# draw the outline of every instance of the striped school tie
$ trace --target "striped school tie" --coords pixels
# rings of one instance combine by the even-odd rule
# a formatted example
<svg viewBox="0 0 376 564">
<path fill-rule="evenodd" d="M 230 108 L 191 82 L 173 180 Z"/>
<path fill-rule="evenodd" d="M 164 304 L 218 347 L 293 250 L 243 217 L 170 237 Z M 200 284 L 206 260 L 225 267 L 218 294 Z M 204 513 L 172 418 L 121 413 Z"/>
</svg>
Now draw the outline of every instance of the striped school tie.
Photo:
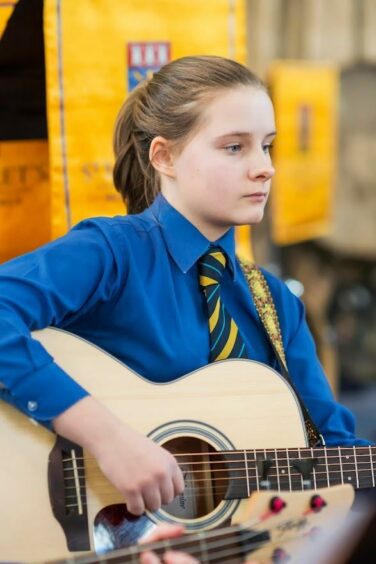
<svg viewBox="0 0 376 564">
<path fill-rule="evenodd" d="M 245 344 L 236 324 L 229 314 L 221 300 L 220 293 L 220 286 L 222 279 L 223 273 L 226 267 L 226 257 L 222 250 L 218 248 L 211 248 L 207 253 L 200 258 L 198 263 L 199 275 L 199 282 L 205 296 L 208 308 L 210 339 L 210 362 L 231 358 L 248 358 L 246 350 Z"/>
</svg>

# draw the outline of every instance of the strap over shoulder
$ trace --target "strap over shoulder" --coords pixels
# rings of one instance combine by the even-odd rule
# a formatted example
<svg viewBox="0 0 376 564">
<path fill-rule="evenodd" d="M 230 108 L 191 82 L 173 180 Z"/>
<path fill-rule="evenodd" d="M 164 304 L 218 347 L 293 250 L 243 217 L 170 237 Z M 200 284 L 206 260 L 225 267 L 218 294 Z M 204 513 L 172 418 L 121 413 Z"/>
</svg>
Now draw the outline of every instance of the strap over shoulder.
<svg viewBox="0 0 376 564">
<path fill-rule="evenodd" d="M 267 282 L 262 272 L 254 263 L 238 258 L 239 262 L 247 281 L 259 316 L 281 368 L 282 375 L 291 386 L 295 393 L 299 402 L 303 414 L 308 440 L 309 446 L 313 447 L 325 444 L 324 438 L 313 421 L 311 416 L 292 380 L 289 374 L 280 326 L 277 313 L 271 292 Z"/>
<path fill-rule="evenodd" d="M 238 258 L 240 264 L 250 289 L 258 314 L 263 325 L 274 348 L 279 353 L 279 360 L 287 371 L 287 366 L 281 330 L 273 298 L 266 280 L 262 272 L 254 263 Z"/>
</svg>

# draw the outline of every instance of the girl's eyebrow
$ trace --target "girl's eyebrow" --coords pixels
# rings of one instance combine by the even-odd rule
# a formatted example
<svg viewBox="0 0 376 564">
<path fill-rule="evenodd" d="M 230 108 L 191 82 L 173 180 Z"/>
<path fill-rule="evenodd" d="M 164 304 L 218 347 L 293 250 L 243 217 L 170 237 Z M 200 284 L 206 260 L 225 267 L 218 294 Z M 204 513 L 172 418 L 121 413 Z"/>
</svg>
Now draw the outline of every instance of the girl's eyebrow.
<svg viewBox="0 0 376 564">
<path fill-rule="evenodd" d="M 250 133 L 245 131 L 234 131 L 219 136 L 217 139 L 220 140 L 228 137 L 232 137 L 236 136 L 241 137 L 251 137 L 254 135 Z M 276 131 L 272 131 L 272 132 L 266 134 L 265 137 L 266 138 L 270 137 L 275 136 L 277 132 Z"/>
</svg>

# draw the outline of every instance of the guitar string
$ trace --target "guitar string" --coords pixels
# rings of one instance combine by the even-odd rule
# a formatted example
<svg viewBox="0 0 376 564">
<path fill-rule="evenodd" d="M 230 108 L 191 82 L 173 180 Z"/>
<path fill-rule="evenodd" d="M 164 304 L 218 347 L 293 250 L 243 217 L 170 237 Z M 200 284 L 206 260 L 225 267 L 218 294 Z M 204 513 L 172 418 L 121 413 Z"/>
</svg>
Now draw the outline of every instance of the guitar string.
<svg viewBox="0 0 376 564">
<path fill-rule="evenodd" d="M 196 492 L 208 492 L 207 486 L 202 487 L 198 486 L 198 482 L 203 483 L 215 483 L 216 489 L 216 493 L 225 492 L 229 490 L 230 485 L 235 485 L 237 481 L 245 482 L 248 476 L 244 475 L 242 476 L 216 477 L 212 479 L 208 477 L 204 479 L 186 479 L 187 486 L 185 487 L 184 494 L 188 497 L 190 497 L 188 493 L 190 489 Z M 293 486 L 303 489 L 302 475 L 298 473 L 282 474 L 268 473 L 269 482 L 279 477 L 280 482 L 284 478 L 293 484 Z M 325 472 L 316 472 L 311 481 L 316 482 L 316 486 L 319 489 L 333 484 L 334 477 L 332 476 L 331 484 L 327 477 Z M 97 495 L 112 495 L 117 492 L 114 486 L 113 490 L 96 490 Z M 77 477 L 84 482 L 80 483 L 80 487 L 85 487 L 85 482 L 86 476 L 82 473 Z M 248 483 L 255 481 L 256 489 L 259 489 L 259 480 L 255 477 L 253 481 L 248 479 Z M 353 483 L 348 480 L 338 479 L 337 485 L 344 483 Z M 276 490 L 285 491 L 291 491 L 290 487 L 282 488 L 277 488 L 273 485 Z M 74 477 L 64 476 L 64 482 L 72 481 Z M 107 478 L 100 471 L 96 474 L 108 482 Z M 219 482 L 224 482 L 227 484 L 220 490 Z M 75 486 L 67 486 L 66 484 L 65 489 L 76 489 Z M 337 471 L 337 474 L 342 476 L 340 471 Z M 193 483 L 195 486 L 188 485 Z M 97 477 L 92 474 L 91 477 Z M 287 484 L 282 485 L 287 486 Z"/>
<path fill-rule="evenodd" d="M 277 474 L 270 474 L 268 477 L 271 489 L 278 491 L 291 491 L 294 489 L 304 489 L 303 479 L 301 475 L 290 476 L 286 475 L 279 476 L 280 483 L 283 478 L 287 479 L 289 484 L 285 483 L 281 487 L 271 483 L 277 478 Z M 245 477 L 240 476 L 236 477 L 229 477 L 217 478 L 214 482 L 215 490 L 215 494 L 224 493 L 231 491 L 231 487 L 236 488 L 239 484 L 240 493 L 244 488 L 243 484 L 246 480 Z M 197 494 L 210 491 L 209 484 L 213 487 L 213 480 L 209 478 L 206 479 L 186 480 L 186 485 L 184 491 L 184 496 L 189 497 L 189 490 L 193 491 Z M 345 483 L 349 483 L 354 485 L 354 481 L 348 479 L 346 480 L 339 479 L 336 483 L 331 482 L 316 473 L 315 481 L 313 476 L 310 481 L 319 489 L 329 486 L 338 485 Z M 98 495 L 109 495 L 113 496 L 114 492 L 120 495 L 114 487 L 110 489 L 98 489 L 98 486 L 94 492 Z M 68 486 L 66 483 L 75 479 L 72 477 L 64 477 L 65 489 L 77 490 L 76 486 Z M 253 486 L 252 481 L 248 480 L 248 484 L 250 484 L 252 488 L 261 489 L 259 483 L 261 482 L 255 480 Z M 84 476 L 80 475 L 78 479 L 82 479 L 83 483 L 79 483 L 81 488 L 85 487 L 85 481 Z M 371 481 L 361 485 L 363 487 L 367 486 L 372 487 Z M 102 474 L 102 479 L 108 481 Z"/>
<path fill-rule="evenodd" d="M 113 493 L 106 491 L 108 492 L 97 492 L 97 495 L 103 499 L 112 500 L 108 503 L 111 505 L 126 505 L 126 500 L 122 499 L 114 498 L 114 495 L 120 496 L 121 494 L 115 491 Z M 197 499 L 198 502 L 201 498 L 205 500 L 208 493 L 212 493 L 211 490 L 203 489 L 199 492 L 192 488 L 194 492 L 193 494 L 185 490 L 184 493 L 184 498 L 188 500 Z M 214 511 L 223 500 L 227 502 L 237 500 L 243 500 L 248 499 L 247 495 L 243 496 L 239 493 L 237 498 L 236 490 L 232 493 L 232 497 L 228 499 L 223 498 L 215 502 L 215 506 L 209 511 Z M 73 496 L 66 495 L 67 504 L 65 506 L 66 508 L 73 509 L 78 507 L 78 503 L 69 503 Z M 216 488 L 216 495 L 227 493 L 227 489 Z M 88 507 L 94 507 L 93 503 L 91 502 L 81 500 L 82 505 Z M 312 495 L 322 488 L 307 490 L 303 488 L 295 491 L 312 491 Z M 291 490 L 288 488 L 280 491 L 281 496 L 285 493 L 291 493 Z M 272 488 L 269 490 L 254 490 L 257 491 L 276 491 Z M 162 508 L 167 509 L 169 504 L 165 504 Z M 198 516 L 193 518 L 196 519 L 201 518 Z M 75 495 L 73 499 L 78 499 Z M 168 514 L 174 517 L 172 513 Z"/>
<path fill-rule="evenodd" d="M 235 478 L 240 478 L 245 479 L 249 474 L 249 470 L 254 470 L 251 468 L 248 469 L 248 473 L 244 471 L 244 467 L 239 468 L 198 470 L 188 471 L 190 475 L 198 475 L 209 472 L 212 476 L 216 473 L 225 473 L 238 472 L 238 476 Z M 291 477 L 296 476 L 302 476 L 301 472 L 297 471 L 298 470 L 292 471 L 293 467 L 282 467 L 279 465 L 278 469 L 280 470 L 278 473 L 272 474 L 270 469 L 277 468 L 277 466 L 272 464 L 269 468 L 268 476 L 279 476 L 290 475 Z M 85 478 L 85 473 L 88 469 L 84 467 L 76 467 L 70 468 L 64 468 L 63 472 L 70 472 L 77 471 L 81 472 L 80 477 Z M 343 472 L 367 473 L 371 476 L 368 468 L 348 469 L 342 468 Z M 98 466 L 93 466 L 90 470 L 90 476 L 96 476 L 100 475 L 105 476 Z M 329 472 L 318 470 L 317 467 L 313 470 L 316 475 L 327 475 Z M 341 474 L 341 468 L 331 471 L 329 478 L 337 473 Z M 72 479 L 72 477 L 64 476 L 64 479 Z M 223 479 L 215 476 L 212 479 Z M 257 477 L 254 474 L 252 478 Z M 325 464 L 321 465 L 325 467 Z"/>
<path fill-rule="evenodd" d="M 185 469 L 181 463 L 179 466 L 183 472 L 188 472 L 192 475 L 210 472 L 210 474 L 229 472 L 244 472 L 244 475 L 254 470 L 259 472 L 260 468 L 256 468 L 257 464 L 237 467 L 229 465 L 222 468 L 211 468 L 212 464 L 209 462 L 199 465 L 204 467 L 201 469 L 191 469 L 191 465 L 187 463 Z M 342 468 L 344 472 L 367 472 L 371 475 L 372 474 L 371 469 L 367 463 L 367 467 L 360 467 L 365 464 L 365 462 L 342 462 Z M 67 466 L 63 462 L 63 472 L 71 472 L 74 470 L 95 472 L 102 473 L 98 465 L 94 464 L 81 466 L 75 465 Z M 270 468 L 278 468 L 283 475 L 286 472 L 293 474 L 299 475 L 302 473 L 293 465 L 270 464 Z M 323 462 L 317 464 L 314 468 L 315 472 L 319 472 L 321 471 L 317 468 L 321 466 L 330 468 L 330 472 L 325 471 L 326 474 L 334 474 L 341 471 L 341 467 L 340 463 L 331 463 L 327 465 Z M 348 466 L 352 466 L 354 468 L 349 468 Z"/>
<path fill-rule="evenodd" d="M 366 470 L 361 469 L 356 472 L 355 470 L 342 472 L 339 470 L 329 475 L 324 471 L 316 471 L 310 475 L 309 480 L 320 487 L 345 483 L 355 483 L 356 476 L 360 483 L 360 488 L 368 487 L 372 487 L 373 483 L 372 475 Z M 190 484 L 194 484 L 196 487 L 200 484 L 211 484 L 216 487 L 222 483 L 227 483 L 226 490 L 237 482 L 243 484 L 247 484 L 254 485 L 258 488 L 262 478 L 255 475 L 251 477 L 245 473 L 234 476 L 230 474 L 221 476 L 204 476 L 202 471 L 201 476 L 189 476 L 185 478 L 186 489 Z M 291 480 L 294 487 L 298 487 L 303 484 L 303 474 L 296 472 L 290 472 L 276 473 L 269 470 L 266 478 L 269 482 L 273 482 L 273 488 L 277 490 L 281 489 L 278 485 L 278 480 L 283 483 L 284 480 Z M 103 479 L 110 485 L 109 479 L 99 470 L 97 472 L 93 472 L 87 477 L 83 472 L 78 475 L 81 487 L 85 486 L 86 479 Z M 63 478 L 66 487 L 69 481 L 75 480 L 74 476 L 65 475 Z"/>
<path fill-rule="evenodd" d="M 231 451 L 215 451 L 187 453 L 178 453 L 174 454 L 175 458 L 195 456 L 236 456 L 240 455 L 242 457 L 239 461 L 244 462 L 244 454 L 254 454 L 255 450 L 238 450 L 232 453 Z M 316 452 L 320 449 L 314 449 L 314 456 L 312 456 L 311 449 L 303 450 L 303 448 L 295 447 L 287 447 L 289 448 L 269 449 L 263 449 L 262 452 L 266 451 L 267 454 L 286 453 L 286 449 L 291 452 L 296 451 L 298 455 L 305 452 L 310 454 L 310 456 L 301 458 L 298 460 L 305 460 L 321 456 Z M 357 449 L 363 448 L 368 451 L 364 453 L 356 453 L 356 457 L 354 454 L 353 448 L 347 447 L 343 447 L 349 450 L 349 454 L 338 451 L 341 454 L 332 456 L 327 454 L 326 459 L 335 458 L 344 458 L 351 456 L 357 459 L 359 456 L 370 458 L 369 446 L 366 447 L 357 447 Z M 66 458 L 65 461 L 76 460 L 74 461 L 81 460 L 87 461 L 96 460 L 95 457 L 87 456 L 81 456 L 74 459 Z M 291 459 L 291 454 L 290 457 L 278 457 L 278 461 L 289 460 Z M 376 455 L 376 447 L 371 447 L 372 453 L 372 457 Z M 336 451 L 336 449 L 328 449 L 322 448 L 323 453 L 332 450 Z M 257 461 L 262 459 L 253 458 L 248 461 L 250 462 Z M 231 459 L 225 461 L 232 461 Z M 183 465 L 186 462 L 182 462 Z"/>
<path fill-rule="evenodd" d="M 235 477 L 228 476 L 218 477 L 209 477 L 202 479 L 195 478 L 186 480 L 186 482 L 196 484 L 192 489 L 198 494 L 200 490 L 207 491 L 207 487 L 201 488 L 196 483 L 201 482 L 216 482 L 223 481 L 232 483 L 236 480 L 242 480 L 247 479 L 247 472 L 243 477 L 242 475 Z M 279 464 L 279 474 L 269 473 L 267 478 L 270 480 L 276 477 L 290 479 L 294 481 L 294 486 L 297 485 L 296 480 L 303 490 L 302 476 L 300 473 L 289 470 L 289 469 L 293 469 L 293 466 L 287 466 L 288 474 L 281 471 L 286 471 L 286 467 L 283 467 Z M 365 463 L 358 460 L 353 462 L 343 462 L 341 466 L 348 465 L 355 465 L 358 467 L 353 469 L 342 468 L 342 473 L 340 468 L 331 472 L 331 476 L 329 478 L 334 479 L 333 472 L 342 476 L 343 472 L 353 471 L 358 475 L 362 472 L 368 472 L 368 469 L 359 468 L 359 464 Z M 323 473 L 326 477 L 327 472 L 321 472 L 316 468 L 313 478 L 317 481 L 321 480 Z M 91 473 L 92 476 L 99 475 L 105 479 L 105 477 L 97 466 L 93 467 L 97 469 L 97 472 Z M 189 474 L 201 474 L 208 470 L 200 469 L 202 470 L 191 470 Z M 229 470 L 225 469 L 211 469 L 209 473 L 220 472 L 225 472 Z M 100 495 L 111 495 L 111 492 L 107 490 L 108 491 L 96 492 Z M 243 471 L 244 465 L 240 468 L 230 468 L 230 471 Z M 223 463 L 223 461 L 213 461 L 205 464 L 209 465 L 217 463 Z M 75 470 L 84 471 L 86 467 L 75 467 Z M 328 466 L 339 466 L 338 462 L 334 463 L 329 463 Z M 83 472 L 79 477 L 79 479 L 85 480 L 85 475 Z M 68 481 L 74 478 L 65 475 L 64 479 Z M 66 468 L 63 470 L 72 472 L 74 468 Z M 324 478 L 323 484 L 330 482 L 328 478 Z M 185 488 L 185 495 L 190 497 L 187 491 L 189 486 Z M 360 456 L 369 457 L 368 453 Z M 223 489 L 224 492 L 228 490 L 228 486 Z M 322 465 L 327 467 L 326 463 L 320 463 Z M 198 463 L 190 463 L 193 464 L 203 464 L 200 462 Z M 344 482 L 342 478 L 339 482 L 340 483 Z M 68 487 L 74 490 L 74 486 Z M 236 462 L 243 462 L 243 460 L 239 460 Z M 181 463 L 184 464 L 191 465 L 188 463 Z M 256 480 L 256 488 L 257 486 L 257 478 Z M 217 494 L 219 490 L 217 486 Z M 283 459 L 278 459 L 279 462 Z M 299 460 L 305 460 L 304 458 Z"/>
<path fill-rule="evenodd" d="M 186 485 L 191 484 L 208 483 L 216 485 L 222 482 L 228 483 L 230 485 L 237 481 L 250 484 L 255 481 L 256 485 L 262 481 L 255 476 L 250 479 L 245 473 L 244 475 L 232 476 L 219 476 L 199 478 L 194 477 L 194 478 L 189 477 L 185 479 Z M 267 479 L 270 481 L 279 479 L 280 480 L 286 479 L 293 480 L 295 485 L 303 479 L 303 475 L 299 473 L 289 474 L 286 473 L 280 474 L 268 472 Z M 325 472 L 316 472 L 312 475 L 311 480 L 313 482 L 315 477 L 317 482 L 329 485 L 334 485 L 333 483 L 336 479 L 336 477 L 332 475 L 328 477 Z M 342 480 L 342 475 L 340 471 L 336 472 L 338 475 L 338 484 L 352 482 L 352 475 L 347 475 L 347 480 Z M 101 478 L 109 482 L 105 475 L 99 471 L 99 472 L 90 474 L 90 479 Z M 371 480 L 372 477 L 368 474 L 365 476 L 360 474 L 365 470 L 361 470 L 354 474 L 361 480 L 364 478 L 370 478 L 369 487 L 372 487 Z M 83 488 L 86 478 L 85 474 L 81 474 L 77 477 L 84 482 L 79 485 Z M 72 480 L 76 480 L 74 476 L 64 476 L 63 480 L 66 483 Z M 363 483 L 361 487 L 365 487 Z"/>
<path fill-rule="evenodd" d="M 224 478 L 220 480 L 228 483 L 215 485 L 214 495 L 224 494 L 228 492 L 230 488 L 230 484 L 236 484 L 232 490 L 231 499 L 239 499 L 235 494 L 238 489 L 236 482 L 241 480 L 244 481 L 243 477 L 237 477 L 233 478 Z M 205 486 L 196 485 L 196 481 L 188 481 L 183 494 L 187 498 L 200 497 L 213 490 Z M 113 489 L 100 489 L 96 488 L 95 494 L 100 496 L 107 497 L 122 496 L 113 486 Z M 316 475 L 316 488 L 309 488 L 313 491 L 325 488 L 329 485 L 333 486 L 334 484 L 329 484 L 326 479 L 320 483 L 321 477 Z M 304 490 L 303 483 L 301 475 L 297 475 L 295 482 L 292 478 L 291 482 L 297 490 Z M 292 491 L 293 488 L 289 487 L 290 479 L 288 484 L 286 483 L 280 488 L 271 487 L 271 489 L 282 493 Z M 77 499 L 76 495 L 67 494 L 66 499 L 72 498 Z M 75 486 L 65 486 L 66 490 L 71 489 L 76 490 Z M 256 481 L 255 486 L 257 491 L 262 490 Z M 210 478 L 207 480 L 196 480 L 202 482 L 211 482 Z M 336 485 L 349 482 L 340 480 Z M 270 479 L 275 478 L 276 474 L 267 476 Z M 248 497 L 247 495 L 241 495 L 240 499 L 244 499 Z M 68 507 L 75 507 L 79 504 L 66 505 Z M 121 500 L 117 503 L 125 503 L 125 500 Z M 75 478 L 67 478 L 65 480 L 72 480 Z M 244 488 L 240 488 L 240 495 Z M 80 484 L 81 487 L 85 487 L 84 484 Z M 283 476 L 288 479 L 287 475 Z M 78 477 L 83 479 L 83 476 Z M 190 493 L 191 490 L 194 494 Z M 189 484 L 194 484 L 193 486 Z"/>
<path fill-rule="evenodd" d="M 341 476 L 339 483 L 344 483 L 349 482 L 349 473 L 353 473 L 361 479 L 365 477 L 364 474 L 372 480 L 374 473 L 370 468 L 361 468 L 360 465 L 365 463 L 361 461 L 357 463 L 349 462 L 343 462 L 342 466 L 338 463 L 319 463 L 312 474 L 312 479 L 320 480 L 323 478 L 325 482 L 329 485 L 330 481 L 336 480 L 336 475 Z M 187 479 L 193 483 L 202 482 L 213 482 L 224 481 L 245 480 L 249 482 L 253 479 L 259 481 L 257 474 L 249 476 L 250 471 L 258 470 L 247 465 L 248 468 L 244 472 L 244 467 L 210 468 L 211 464 L 207 463 L 208 468 L 204 468 L 199 470 L 188 470 L 189 475 L 194 477 Z M 271 464 L 268 474 L 268 479 L 276 478 L 282 479 L 285 477 L 294 480 L 302 481 L 302 474 L 295 469 L 292 465 L 288 466 L 276 465 Z M 106 478 L 97 465 L 89 467 L 76 466 L 63 468 L 63 473 L 79 471 L 79 479 L 86 479 L 85 471 L 90 471 L 90 476 L 94 478 L 100 476 Z M 239 476 L 215 476 L 214 474 L 232 473 L 237 472 Z M 211 475 L 203 479 L 194 476 L 201 475 L 209 472 Z M 62 478 L 66 481 L 74 478 L 66 475 Z M 343 473 L 347 474 L 347 481 L 343 480 Z M 317 467 L 322 466 L 327 469 L 322 471 Z M 277 469 L 277 473 L 272 472 L 273 467 Z M 352 468 L 347 468 L 350 464 Z M 335 470 L 332 468 L 336 466 Z"/>
<path fill-rule="evenodd" d="M 223 468 L 210 468 L 215 463 L 210 462 L 198 463 L 195 464 L 205 467 L 201 469 L 191 469 L 192 464 L 188 463 L 180 463 L 179 466 L 183 472 L 188 470 L 190 474 L 198 474 L 210 471 L 211 474 L 224 472 L 243 471 L 247 474 L 245 465 L 234 467 L 222 462 Z M 354 462 L 348 461 L 342 461 L 342 465 L 344 471 L 351 471 L 351 468 L 345 469 L 343 467 L 349 465 L 354 466 L 354 471 L 369 472 L 369 464 L 365 461 Z M 72 464 L 71 467 L 66 466 L 66 459 L 63 462 L 63 472 L 76 470 L 85 471 L 90 471 L 98 469 L 100 473 L 99 465 L 94 463 L 89 465 L 80 466 Z M 332 462 L 327 464 L 324 462 L 319 462 L 315 468 L 315 472 L 318 466 L 331 467 L 332 473 L 341 472 L 341 466 L 339 462 Z M 277 460 L 279 469 L 283 470 L 296 469 L 291 473 L 300 474 L 293 465 L 283 465 L 279 464 L 280 460 Z M 257 461 L 249 461 L 254 463 L 254 466 L 247 465 L 248 472 L 256 469 L 257 462 L 265 462 L 262 460 Z M 367 463 L 367 468 L 359 468 L 359 466 Z M 270 468 L 277 467 L 277 464 L 271 464 Z M 241 463 L 241 460 L 230 461 L 232 462 Z M 306 459 L 297 459 L 297 462 L 301 462 Z M 276 461 L 265 459 L 270 462 L 274 462 Z M 185 465 L 188 468 L 184 468 Z M 333 467 L 339 467 L 336 469 Z"/>
</svg>

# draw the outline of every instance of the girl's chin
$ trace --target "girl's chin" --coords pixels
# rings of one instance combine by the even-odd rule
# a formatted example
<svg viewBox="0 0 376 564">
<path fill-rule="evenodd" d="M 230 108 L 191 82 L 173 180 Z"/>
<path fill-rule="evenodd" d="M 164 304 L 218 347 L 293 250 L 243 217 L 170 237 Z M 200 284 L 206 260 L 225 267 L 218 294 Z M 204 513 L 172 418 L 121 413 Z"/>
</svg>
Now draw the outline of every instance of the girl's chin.
<svg viewBox="0 0 376 564">
<path fill-rule="evenodd" d="M 238 225 L 255 225 L 259 223 L 263 220 L 264 214 L 264 209 L 260 210 L 257 210 L 259 211 L 254 210 L 250 213 L 245 214 L 244 213 L 242 218 L 239 218 L 239 222 L 235 223 Z"/>
</svg>

